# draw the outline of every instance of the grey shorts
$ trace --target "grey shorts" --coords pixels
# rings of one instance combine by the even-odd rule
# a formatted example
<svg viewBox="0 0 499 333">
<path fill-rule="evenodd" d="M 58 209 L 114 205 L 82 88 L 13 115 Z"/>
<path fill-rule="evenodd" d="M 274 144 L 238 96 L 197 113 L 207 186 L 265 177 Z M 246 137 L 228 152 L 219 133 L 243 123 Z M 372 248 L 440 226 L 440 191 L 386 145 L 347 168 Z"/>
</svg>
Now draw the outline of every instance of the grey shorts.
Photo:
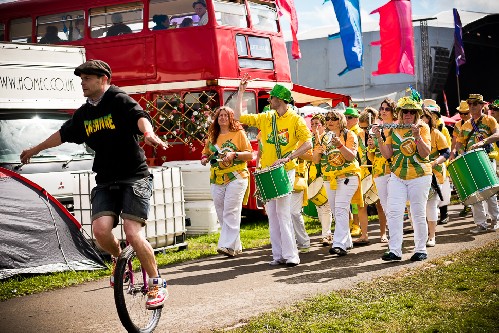
<svg viewBox="0 0 499 333">
<path fill-rule="evenodd" d="M 97 185 L 91 192 L 92 216 L 92 221 L 103 216 L 114 216 L 114 228 L 119 224 L 119 215 L 124 219 L 133 220 L 145 225 L 149 211 L 150 198 L 152 194 L 153 176 L 149 175 L 147 177 L 137 180 L 115 182 L 108 184 Z"/>
</svg>

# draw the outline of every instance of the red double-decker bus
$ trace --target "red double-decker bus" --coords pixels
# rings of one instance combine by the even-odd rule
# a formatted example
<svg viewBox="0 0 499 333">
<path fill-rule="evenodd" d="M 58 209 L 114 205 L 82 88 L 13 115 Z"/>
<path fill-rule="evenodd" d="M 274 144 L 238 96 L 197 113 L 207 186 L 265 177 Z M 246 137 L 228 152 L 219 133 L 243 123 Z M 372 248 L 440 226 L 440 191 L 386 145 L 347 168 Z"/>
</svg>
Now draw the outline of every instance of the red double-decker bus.
<svg viewBox="0 0 499 333">
<path fill-rule="evenodd" d="M 25 43 L 78 45 L 85 47 L 87 59 L 100 59 L 109 63 L 113 71 L 113 83 L 129 93 L 151 114 L 157 134 L 168 140 L 172 147 L 166 151 L 155 151 L 149 147 L 145 147 L 150 165 L 160 165 L 166 161 L 199 159 L 209 123 L 212 110 L 219 106 L 234 103 L 240 77 L 246 72 L 254 79 L 249 85 L 244 97 L 244 105 L 248 113 L 258 113 L 267 103 L 268 91 L 277 83 L 293 88 L 286 47 L 279 23 L 275 1 L 267 0 L 145 0 L 137 1 L 115 0 L 31 0 L 0 4 L 0 40 Z M 333 106 L 340 102 L 349 103 L 348 96 L 322 92 L 319 97 L 327 101 Z M 256 129 L 247 128 L 248 135 L 256 150 Z M 247 208 L 256 210 L 260 206 L 252 196 Z M 302 89 L 303 95 L 313 90 Z M 255 165 L 250 162 L 249 169 L 254 170 Z M 250 190 L 254 191 L 254 181 Z"/>
</svg>

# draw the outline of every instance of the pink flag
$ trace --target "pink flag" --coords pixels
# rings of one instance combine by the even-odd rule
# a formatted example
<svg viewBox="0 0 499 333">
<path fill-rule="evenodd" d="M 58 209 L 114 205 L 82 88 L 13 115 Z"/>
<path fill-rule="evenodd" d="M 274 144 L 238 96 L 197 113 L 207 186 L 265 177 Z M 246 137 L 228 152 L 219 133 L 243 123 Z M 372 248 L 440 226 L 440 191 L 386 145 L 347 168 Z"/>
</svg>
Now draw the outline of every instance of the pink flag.
<svg viewBox="0 0 499 333">
<path fill-rule="evenodd" d="M 392 0 L 379 8 L 371 12 L 371 14 L 378 12 L 380 15 L 380 41 L 372 42 L 371 45 L 381 45 L 381 58 L 378 64 L 378 70 L 372 73 L 372 75 L 403 73 L 414 75 L 414 35 L 412 23 L 411 1 L 407 0 Z"/>
<path fill-rule="evenodd" d="M 294 0 L 276 0 L 276 4 L 279 9 L 279 15 L 281 16 L 286 13 L 290 16 L 291 24 L 291 29 L 293 41 L 292 44 L 292 53 L 293 59 L 301 59 L 301 54 L 297 37 L 298 27 L 298 20 L 294 3 Z"/>
</svg>

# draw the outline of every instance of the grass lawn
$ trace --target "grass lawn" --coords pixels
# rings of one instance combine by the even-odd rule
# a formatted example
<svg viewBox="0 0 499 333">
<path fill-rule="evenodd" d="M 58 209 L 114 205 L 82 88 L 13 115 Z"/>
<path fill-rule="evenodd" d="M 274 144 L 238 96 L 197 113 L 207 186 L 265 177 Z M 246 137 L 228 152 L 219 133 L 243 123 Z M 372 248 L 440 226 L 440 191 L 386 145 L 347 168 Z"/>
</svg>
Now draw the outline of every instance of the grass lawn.
<svg viewBox="0 0 499 333">
<path fill-rule="evenodd" d="M 353 289 L 340 291 L 306 300 L 287 308 L 277 310 L 252 319 L 245 325 L 230 332 L 278 332 L 295 333 L 312 332 L 316 333 L 329 332 L 499 332 L 499 240 L 485 247 L 472 250 L 425 262 L 422 267 L 407 269 L 394 276 L 381 277 L 370 282 L 362 283 Z"/>
</svg>

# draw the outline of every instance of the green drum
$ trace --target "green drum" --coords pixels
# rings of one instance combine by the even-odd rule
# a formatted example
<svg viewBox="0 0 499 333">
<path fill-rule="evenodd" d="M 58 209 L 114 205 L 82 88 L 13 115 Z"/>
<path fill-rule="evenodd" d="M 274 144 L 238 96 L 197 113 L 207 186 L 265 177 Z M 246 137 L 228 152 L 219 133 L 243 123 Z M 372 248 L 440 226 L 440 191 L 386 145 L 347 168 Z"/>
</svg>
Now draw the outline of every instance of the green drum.
<svg viewBox="0 0 499 333">
<path fill-rule="evenodd" d="M 315 218 L 316 219 L 318 218 L 318 214 L 316 205 L 310 200 L 308 200 L 308 205 L 304 207 L 303 208 L 303 214 L 311 218 Z"/>
<path fill-rule="evenodd" d="M 491 162 L 485 150 L 481 148 L 476 150 L 468 151 L 451 162 L 448 167 L 448 171 L 461 201 L 466 205 L 471 205 L 480 201 L 486 200 L 499 191 L 499 180 Z"/>
<path fill-rule="evenodd" d="M 290 194 L 293 189 L 293 183 L 290 182 L 288 175 L 283 165 L 280 165 L 258 170 L 254 172 L 255 183 L 258 189 L 258 196 L 263 202 L 267 202 L 273 199 L 279 198 Z"/>
</svg>

